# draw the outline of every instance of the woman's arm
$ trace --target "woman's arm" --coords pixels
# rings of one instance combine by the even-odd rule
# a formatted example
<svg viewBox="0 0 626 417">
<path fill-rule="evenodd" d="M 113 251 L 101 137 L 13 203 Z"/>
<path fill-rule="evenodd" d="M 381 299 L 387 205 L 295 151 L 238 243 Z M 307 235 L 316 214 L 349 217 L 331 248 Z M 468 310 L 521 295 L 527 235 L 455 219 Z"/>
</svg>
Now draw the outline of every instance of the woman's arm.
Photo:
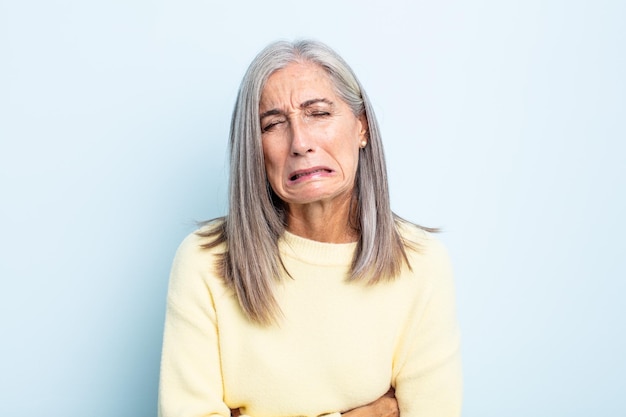
<svg viewBox="0 0 626 417">
<path fill-rule="evenodd" d="M 173 263 L 169 284 L 162 354 L 159 393 L 159 417 L 195 417 L 205 415 L 221 416 L 226 417 L 230 415 L 230 410 L 223 401 L 222 373 L 219 356 L 219 344 L 215 312 L 211 293 L 205 281 L 207 270 L 207 254 L 199 247 L 197 236 L 191 235 L 181 244 Z"/>
<path fill-rule="evenodd" d="M 395 392 L 393 388 L 390 388 L 390 390 L 377 400 L 364 406 L 356 408 L 342 414 L 343 417 L 400 417 L 399 415 L 398 404 L 395 397 Z"/>
<path fill-rule="evenodd" d="M 342 414 L 343 417 L 399 417 L 398 405 L 394 395 L 395 391 L 391 387 L 390 390 L 378 399 L 371 403 L 351 410 Z M 231 417 L 240 417 L 241 414 L 239 409 L 231 409 Z"/>
<path fill-rule="evenodd" d="M 427 283 L 416 302 L 405 332 L 396 355 L 397 360 L 394 369 L 394 380 L 395 393 L 402 417 L 457 417 L 461 415 L 462 388 L 462 379 L 460 353 L 460 334 L 456 318 L 454 289 L 451 265 L 445 247 L 434 238 L 430 238 L 422 247 L 422 258 L 419 265 L 420 274 L 417 278 Z"/>
</svg>

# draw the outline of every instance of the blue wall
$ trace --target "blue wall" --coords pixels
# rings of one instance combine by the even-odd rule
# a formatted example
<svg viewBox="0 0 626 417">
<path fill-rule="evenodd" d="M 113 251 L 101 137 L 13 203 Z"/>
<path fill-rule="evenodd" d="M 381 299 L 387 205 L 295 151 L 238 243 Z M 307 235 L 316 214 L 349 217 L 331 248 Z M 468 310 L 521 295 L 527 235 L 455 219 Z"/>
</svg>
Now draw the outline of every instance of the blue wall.
<svg viewBox="0 0 626 417">
<path fill-rule="evenodd" d="M 626 372 L 623 295 L 626 291 L 625 245 L 626 113 L 626 5 L 618 1 L 391 1 L 374 5 L 322 0 L 314 3 L 174 1 L 0 1 L 0 267 L 1 291 L 0 416 L 154 416 L 165 293 L 171 259 L 180 240 L 193 229 L 194 222 L 223 214 L 226 206 L 226 136 L 238 83 L 249 61 L 263 45 L 278 38 L 315 37 L 332 45 L 352 64 L 375 103 L 386 143 L 394 208 L 400 215 L 426 225 L 441 227 L 455 264 L 466 376 L 465 417 L 624 415 L 623 376 Z"/>
</svg>

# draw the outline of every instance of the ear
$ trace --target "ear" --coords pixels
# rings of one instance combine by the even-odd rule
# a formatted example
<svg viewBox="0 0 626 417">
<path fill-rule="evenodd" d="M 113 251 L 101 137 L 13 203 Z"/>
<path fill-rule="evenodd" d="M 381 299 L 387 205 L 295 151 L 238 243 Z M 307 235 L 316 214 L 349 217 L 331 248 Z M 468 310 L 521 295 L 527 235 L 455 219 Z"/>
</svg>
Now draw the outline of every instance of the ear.
<svg viewBox="0 0 626 417">
<path fill-rule="evenodd" d="M 364 140 L 368 141 L 369 139 L 369 128 L 366 114 L 363 112 L 359 117 L 358 115 L 358 120 L 360 125 L 359 138 L 359 142 Z"/>
</svg>

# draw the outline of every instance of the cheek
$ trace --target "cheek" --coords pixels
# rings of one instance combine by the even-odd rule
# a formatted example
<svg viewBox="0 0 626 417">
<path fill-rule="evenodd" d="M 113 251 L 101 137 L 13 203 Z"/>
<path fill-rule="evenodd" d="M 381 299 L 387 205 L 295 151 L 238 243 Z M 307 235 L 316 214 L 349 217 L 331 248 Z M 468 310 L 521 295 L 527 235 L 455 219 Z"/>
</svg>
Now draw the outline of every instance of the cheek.
<svg viewBox="0 0 626 417">
<path fill-rule="evenodd" d="M 280 153 L 275 149 L 265 144 L 263 146 L 264 162 L 267 179 L 274 190 L 280 184 L 281 173 L 283 165 Z"/>
<path fill-rule="evenodd" d="M 270 166 L 274 165 L 275 158 L 276 158 L 272 148 L 266 141 L 262 141 L 262 148 L 265 166 L 267 170 Z"/>
<path fill-rule="evenodd" d="M 358 143 L 352 140 L 344 142 L 342 152 L 344 161 L 343 162 L 347 170 L 349 168 L 352 173 L 356 172 L 357 167 L 360 154 L 360 139 Z"/>
</svg>

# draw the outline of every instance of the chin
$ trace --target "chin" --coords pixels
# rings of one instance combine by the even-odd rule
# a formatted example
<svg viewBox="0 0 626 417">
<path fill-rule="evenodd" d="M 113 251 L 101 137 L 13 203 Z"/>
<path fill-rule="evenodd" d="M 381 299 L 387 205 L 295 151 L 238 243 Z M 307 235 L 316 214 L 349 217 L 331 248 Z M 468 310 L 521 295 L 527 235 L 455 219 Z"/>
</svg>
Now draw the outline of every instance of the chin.
<svg viewBox="0 0 626 417">
<path fill-rule="evenodd" d="M 284 200 L 289 204 L 311 204 L 321 202 L 325 202 L 340 201 L 345 199 L 345 193 L 319 193 L 310 193 L 302 194 L 297 196 L 293 195 L 291 198 Z"/>
<path fill-rule="evenodd" d="M 288 204 L 297 204 L 301 205 L 322 202 L 341 201 L 347 198 L 349 199 L 352 193 L 350 187 L 320 187 L 319 184 L 311 184 L 307 187 L 302 187 L 289 193 L 285 193 L 279 198 Z"/>
</svg>

